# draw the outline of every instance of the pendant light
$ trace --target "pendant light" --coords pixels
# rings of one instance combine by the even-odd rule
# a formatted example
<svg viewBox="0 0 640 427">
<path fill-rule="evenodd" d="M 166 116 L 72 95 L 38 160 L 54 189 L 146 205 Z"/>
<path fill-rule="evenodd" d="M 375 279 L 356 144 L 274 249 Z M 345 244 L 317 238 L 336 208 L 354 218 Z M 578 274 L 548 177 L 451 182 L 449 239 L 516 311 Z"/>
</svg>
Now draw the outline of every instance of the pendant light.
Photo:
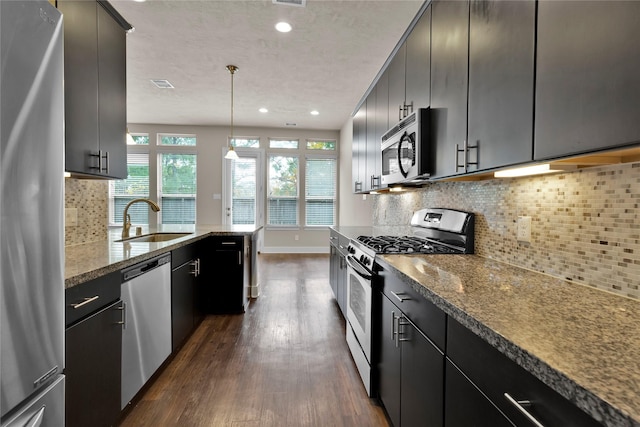
<svg viewBox="0 0 640 427">
<path fill-rule="evenodd" d="M 231 134 L 229 142 L 229 149 L 226 155 L 225 154 L 225 159 L 234 160 L 238 159 L 238 156 L 234 148 L 233 143 L 234 116 L 234 74 L 238 69 L 238 67 L 234 65 L 227 65 L 227 69 L 231 75 L 231 127 Z"/>
</svg>

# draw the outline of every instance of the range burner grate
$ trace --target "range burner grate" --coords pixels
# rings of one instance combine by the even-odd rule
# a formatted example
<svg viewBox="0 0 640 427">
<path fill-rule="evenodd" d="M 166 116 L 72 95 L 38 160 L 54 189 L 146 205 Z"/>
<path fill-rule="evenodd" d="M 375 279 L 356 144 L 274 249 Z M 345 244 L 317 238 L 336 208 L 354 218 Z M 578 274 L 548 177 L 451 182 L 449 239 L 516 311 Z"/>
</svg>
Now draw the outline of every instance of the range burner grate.
<svg viewBox="0 0 640 427">
<path fill-rule="evenodd" d="M 432 241 L 423 238 L 410 236 L 359 236 L 358 241 L 380 254 L 441 254 L 464 253 L 463 249 L 456 249 L 449 246 Z"/>
</svg>

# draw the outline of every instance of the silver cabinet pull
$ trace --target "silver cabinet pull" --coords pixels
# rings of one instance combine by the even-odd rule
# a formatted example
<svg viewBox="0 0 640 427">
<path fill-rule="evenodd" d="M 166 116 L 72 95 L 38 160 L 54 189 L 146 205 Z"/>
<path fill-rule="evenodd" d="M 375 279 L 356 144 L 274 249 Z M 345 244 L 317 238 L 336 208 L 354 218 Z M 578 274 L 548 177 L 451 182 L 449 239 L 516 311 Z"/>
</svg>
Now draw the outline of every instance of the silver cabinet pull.
<svg viewBox="0 0 640 427">
<path fill-rule="evenodd" d="M 109 152 L 105 151 L 104 154 L 105 155 L 101 157 L 105 159 L 105 165 L 106 165 L 103 169 L 102 166 L 102 162 L 100 162 L 100 165 L 101 171 L 106 171 L 104 172 L 109 173 Z"/>
<path fill-rule="evenodd" d="M 96 296 L 84 298 L 83 302 L 71 304 L 71 306 L 73 309 L 77 309 L 83 307 L 83 306 L 95 301 L 99 299 L 99 297 L 97 294 Z"/>
<path fill-rule="evenodd" d="M 198 275 L 198 262 L 197 260 L 193 260 L 190 264 L 190 268 L 191 266 L 192 268 L 189 273 L 195 277 L 199 276 Z"/>
<path fill-rule="evenodd" d="M 121 306 L 116 309 L 121 311 L 121 320 L 118 322 L 116 323 L 122 325 L 122 330 L 126 329 L 126 302 L 123 301 Z"/>
<path fill-rule="evenodd" d="M 393 310 L 391 313 L 392 326 L 391 331 L 391 340 L 394 341 L 395 341 L 396 329 L 395 330 L 396 324 L 395 320 L 396 318 L 395 313 Z"/>
<path fill-rule="evenodd" d="M 403 296 L 407 294 L 401 292 L 397 293 L 392 291 L 390 291 L 393 296 L 401 302 L 403 302 L 407 300 L 411 300 L 411 298 L 409 297 Z"/>
<path fill-rule="evenodd" d="M 394 335 L 395 347 L 398 348 L 400 344 L 399 335 L 399 322 L 400 316 L 395 316 L 395 314 L 393 311 L 393 322 Z"/>
<path fill-rule="evenodd" d="M 221 242 L 222 245 L 234 245 L 237 243 L 235 242 Z"/>
<path fill-rule="evenodd" d="M 100 150 L 98 150 L 97 154 L 89 153 L 89 157 L 97 157 L 98 161 L 98 166 L 89 166 L 89 169 L 94 169 L 98 170 L 99 174 L 102 170 L 102 151 Z"/>
<path fill-rule="evenodd" d="M 401 315 L 398 319 L 398 338 L 400 335 L 404 335 L 404 331 L 403 333 L 400 328 L 404 326 L 410 325 L 410 323 L 407 319 L 402 316 Z M 406 338 L 399 338 L 398 340 L 399 342 L 403 342 L 410 341 L 410 339 Z"/>
<path fill-rule="evenodd" d="M 533 424 L 537 427 L 544 427 L 544 425 L 538 421 L 535 417 L 526 410 L 525 406 L 531 406 L 531 402 L 527 400 L 523 400 L 517 401 L 511 396 L 505 392 L 504 397 L 520 412 Z"/>
</svg>

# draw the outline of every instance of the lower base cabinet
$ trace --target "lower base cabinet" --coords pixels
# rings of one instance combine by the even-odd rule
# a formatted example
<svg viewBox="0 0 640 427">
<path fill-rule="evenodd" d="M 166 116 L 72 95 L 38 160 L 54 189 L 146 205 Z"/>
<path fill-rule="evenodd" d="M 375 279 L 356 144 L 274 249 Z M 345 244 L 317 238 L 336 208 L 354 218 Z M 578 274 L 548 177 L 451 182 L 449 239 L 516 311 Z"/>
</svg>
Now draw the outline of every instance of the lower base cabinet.
<svg viewBox="0 0 640 427">
<path fill-rule="evenodd" d="M 245 311 L 250 301 L 250 294 L 251 240 L 250 236 L 214 236 L 207 239 L 206 246 L 207 260 L 203 263 L 209 267 L 210 274 L 205 275 L 205 286 L 207 311 L 211 313 L 240 313 Z"/>
<path fill-rule="evenodd" d="M 406 317 L 404 313 L 383 294 L 381 298 L 382 316 L 379 370 L 379 396 L 394 427 L 407 426 L 422 426 L 439 427 L 443 425 L 444 354 Z"/>
<path fill-rule="evenodd" d="M 66 319 L 67 327 L 65 333 L 65 426 L 70 427 L 107 427 L 117 425 L 120 413 L 122 327 L 123 313 L 119 290 L 119 274 L 106 276 L 66 290 Z M 105 306 L 101 306 L 100 301 L 112 301 Z"/>
</svg>

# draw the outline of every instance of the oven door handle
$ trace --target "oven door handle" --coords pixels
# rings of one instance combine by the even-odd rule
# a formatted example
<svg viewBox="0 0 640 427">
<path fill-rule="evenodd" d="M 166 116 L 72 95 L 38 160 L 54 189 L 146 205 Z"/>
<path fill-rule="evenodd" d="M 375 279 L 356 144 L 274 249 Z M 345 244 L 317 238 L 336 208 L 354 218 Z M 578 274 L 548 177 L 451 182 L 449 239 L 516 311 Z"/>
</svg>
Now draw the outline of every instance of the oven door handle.
<svg viewBox="0 0 640 427">
<path fill-rule="evenodd" d="M 351 267 L 358 275 L 366 280 L 371 280 L 372 278 L 372 274 L 359 264 L 358 261 L 352 256 L 350 255 L 346 257 L 346 261 L 349 267 Z"/>
</svg>

